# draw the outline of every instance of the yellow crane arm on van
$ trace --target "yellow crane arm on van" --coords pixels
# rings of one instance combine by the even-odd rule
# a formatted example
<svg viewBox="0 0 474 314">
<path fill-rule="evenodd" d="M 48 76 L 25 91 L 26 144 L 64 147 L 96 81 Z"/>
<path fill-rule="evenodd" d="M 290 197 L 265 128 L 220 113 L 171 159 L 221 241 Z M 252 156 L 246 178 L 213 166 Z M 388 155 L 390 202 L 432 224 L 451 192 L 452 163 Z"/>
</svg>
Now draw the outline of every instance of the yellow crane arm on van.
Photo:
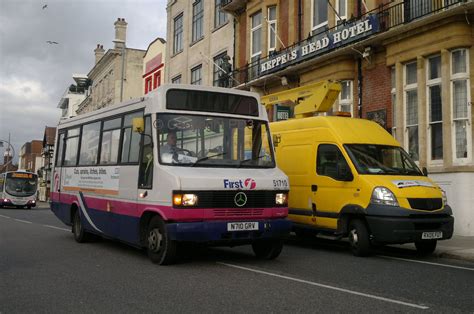
<svg viewBox="0 0 474 314">
<path fill-rule="evenodd" d="M 267 108 L 271 105 L 288 102 L 289 101 L 295 103 L 295 118 L 301 118 L 313 116 L 315 112 L 325 112 L 330 109 L 337 98 L 341 90 L 341 84 L 336 82 L 327 80 L 319 82 L 267 95 L 261 97 L 261 103 Z"/>
</svg>

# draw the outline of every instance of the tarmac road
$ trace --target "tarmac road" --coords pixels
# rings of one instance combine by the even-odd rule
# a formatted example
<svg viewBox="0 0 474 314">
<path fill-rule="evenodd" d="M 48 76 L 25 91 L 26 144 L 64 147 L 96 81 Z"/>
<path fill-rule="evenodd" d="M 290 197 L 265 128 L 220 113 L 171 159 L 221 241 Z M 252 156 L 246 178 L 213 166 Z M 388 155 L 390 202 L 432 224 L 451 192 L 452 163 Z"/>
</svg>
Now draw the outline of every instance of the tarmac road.
<svg viewBox="0 0 474 314">
<path fill-rule="evenodd" d="M 69 228 L 61 223 L 47 207 L 41 207 L 32 210 L 0 209 L 0 313 L 45 313 L 124 313 L 149 312 L 210 313 L 299 312 L 303 313 L 326 312 L 447 312 L 452 313 L 473 312 L 474 262 L 431 257 L 418 258 L 413 251 L 402 248 L 383 248 L 368 258 L 353 257 L 345 243 L 312 239 L 300 240 L 291 236 L 279 258 L 273 261 L 262 261 L 255 258 L 250 247 L 197 249 L 190 258 L 172 266 L 158 266 L 151 263 L 144 252 L 120 243 L 108 240 L 82 244 L 75 243 Z"/>
</svg>

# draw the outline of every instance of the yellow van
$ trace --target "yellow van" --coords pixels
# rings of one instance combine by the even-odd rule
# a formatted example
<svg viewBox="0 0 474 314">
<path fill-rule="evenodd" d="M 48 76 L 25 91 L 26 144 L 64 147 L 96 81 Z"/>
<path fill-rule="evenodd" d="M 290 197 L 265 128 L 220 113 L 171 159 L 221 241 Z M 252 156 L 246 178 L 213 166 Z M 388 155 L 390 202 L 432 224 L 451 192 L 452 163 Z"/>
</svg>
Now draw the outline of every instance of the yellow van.
<svg viewBox="0 0 474 314">
<path fill-rule="evenodd" d="M 289 196 L 289 218 L 293 221 L 294 231 L 299 235 L 317 234 L 336 239 L 348 237 L 354 256 L 365 256 L 369 254 L 372 245 L 415 243 L 418 253 L 427 254 L 434 252 L 438 240 L 452 238 L 454 220 L 451 209 L 446 203 L 445 193 L 427 175 L 425 168 L 422 172 L 395 139 L 379 125 L 369 120 L 331 116 L 319 116 L 271 123 L 270 127 L 273 134 L 278 165 L 289 177 L 291 189 Z"/>
</svg>

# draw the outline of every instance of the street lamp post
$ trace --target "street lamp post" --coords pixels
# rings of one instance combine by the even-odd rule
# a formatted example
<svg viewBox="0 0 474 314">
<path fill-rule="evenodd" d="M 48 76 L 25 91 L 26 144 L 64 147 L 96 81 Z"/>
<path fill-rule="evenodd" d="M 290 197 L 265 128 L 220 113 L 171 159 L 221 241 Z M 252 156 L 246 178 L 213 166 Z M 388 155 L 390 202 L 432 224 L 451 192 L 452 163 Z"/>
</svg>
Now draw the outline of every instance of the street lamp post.
<svg viewBox="0 0 474 314">
<path fill-rule="evenodd" d="M 5 165 L 6 167 L 6 171 L 8 171 L 9 164 L 13 162 L 13 159 L 15 155 L 15 151 L 13 145 L 8 141 L 0 139 L 0 143 L 3 148 L 3 143 L 7 143 L 8 145 L 6 151 L 7 153 L 8 151 L 7 161 Z M 12 151 L 13 152 L 11 156 L 10 155 L 10 147 Z"/>
</svg>

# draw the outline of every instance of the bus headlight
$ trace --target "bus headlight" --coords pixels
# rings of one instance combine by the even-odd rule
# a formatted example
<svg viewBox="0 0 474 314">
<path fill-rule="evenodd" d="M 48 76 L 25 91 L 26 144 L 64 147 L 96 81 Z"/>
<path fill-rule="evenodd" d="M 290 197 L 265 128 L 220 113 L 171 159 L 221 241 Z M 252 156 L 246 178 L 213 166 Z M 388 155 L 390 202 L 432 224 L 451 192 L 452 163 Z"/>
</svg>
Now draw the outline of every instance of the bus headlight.
<svg viewBox="0 0 474 314">
<path fill-rule="evenodd" d="M 447 204 L 447 197 L 446 192 L 442 189 L 441 188 L 442 196 L 443 206 L 446 206 Z"/>
<path fill-rule="evenodd" d="M 198 200 L 198 196 L 195 194 L 173 194 L 173 205 L 176 206 L 193 206 L 197 205 Z"/>
<path fill-rule="evenodd" d="M 398 202 L 394 194 L 388 188 L 382 187 L 375 187 L 373 191 L 371 199 L 371 203 L 376 204 L 386 205 L 393 206 L 399 206 Z"/>
<path fill-rule="evenodd" d="M 277 193 L 275 196 L 275 203 L 278 205 L 287 205 L 288 203 L 288 194 L 286 193 Z"/>
</svg>

